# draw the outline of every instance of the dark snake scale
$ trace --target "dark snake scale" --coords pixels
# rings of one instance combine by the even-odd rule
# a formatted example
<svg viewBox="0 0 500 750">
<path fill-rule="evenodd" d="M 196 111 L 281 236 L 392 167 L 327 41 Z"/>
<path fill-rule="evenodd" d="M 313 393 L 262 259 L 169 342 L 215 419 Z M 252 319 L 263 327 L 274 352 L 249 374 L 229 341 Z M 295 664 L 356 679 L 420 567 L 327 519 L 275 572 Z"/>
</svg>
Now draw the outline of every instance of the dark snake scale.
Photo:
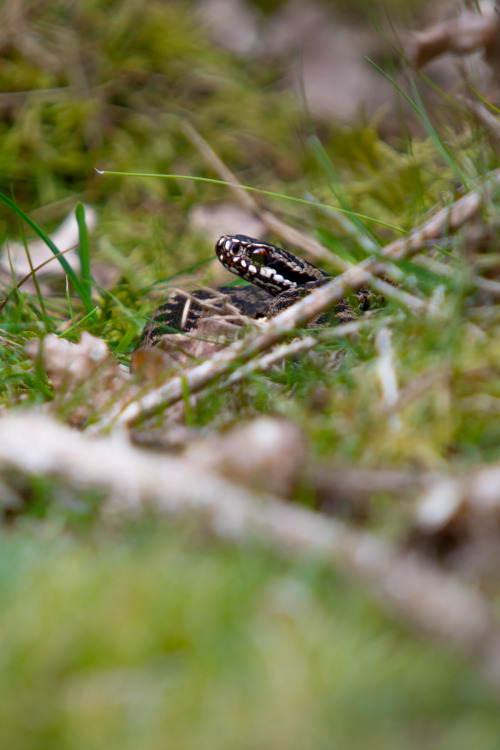
<svg viewBox="0 0 500 750">
<path fill-rule="evenodd" d="M 135 350 L 156 345 L 164 334 L 194 331 L 200 319 L 222 312 L 221 302 L 228 302 L 241 314 L 251 318 L 271 318 L 328 281 L 332 277 L 320 269 L 289 251 L 244 235 L 224 235 L 217 241 L 215 249 L 218 259 L 227 270 L 250 282 L 252 286 L 224 286 L 214 290 L 197 290 L 185 296 L 174 290 L 165 303 L 156 309 L 141 335 Z M 330 314 L 329 322 L 345 323 L 357 316 L 347 299 L 337 304 Z M 370 306 L 371 296 L 369 289 L 363 288 L 356 292 L 358 310 L 365 310 Z"/>
</svg>

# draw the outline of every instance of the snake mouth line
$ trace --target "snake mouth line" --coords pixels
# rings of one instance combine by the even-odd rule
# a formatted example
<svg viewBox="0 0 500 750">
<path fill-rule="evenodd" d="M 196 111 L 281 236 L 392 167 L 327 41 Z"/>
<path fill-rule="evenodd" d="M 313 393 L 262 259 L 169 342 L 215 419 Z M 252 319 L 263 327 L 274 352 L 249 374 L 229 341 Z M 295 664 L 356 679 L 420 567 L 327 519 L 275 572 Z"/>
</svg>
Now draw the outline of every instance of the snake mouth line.
<svg viewBox="0 0 500 750">
<path fill-rule="evenodd" d="M 291 288 L 297 286 L 296 282 L 290 280 L 283 277 L 280 273 L 269 267 L 256 265 L 243 258 L 232 255 L 230 256 L 218 256 L 219 261 L 231 272 L 243 277 L 256 283 L 260 281 L 264 283 L 275 284 L 277 289 Z"/>
<path fill-rule="evenodd" d="M 296 282 L 287 279 L 273 269 L 267 267 L 257 266 L 246 261 L 245 259 L 232 256 L 230 258 L 219 256 L 219 260 L 227 270 L 265 289 L 273 294 L 278 294 L 284 290 L 294 288 L 297 286 Z"/>
</svg>

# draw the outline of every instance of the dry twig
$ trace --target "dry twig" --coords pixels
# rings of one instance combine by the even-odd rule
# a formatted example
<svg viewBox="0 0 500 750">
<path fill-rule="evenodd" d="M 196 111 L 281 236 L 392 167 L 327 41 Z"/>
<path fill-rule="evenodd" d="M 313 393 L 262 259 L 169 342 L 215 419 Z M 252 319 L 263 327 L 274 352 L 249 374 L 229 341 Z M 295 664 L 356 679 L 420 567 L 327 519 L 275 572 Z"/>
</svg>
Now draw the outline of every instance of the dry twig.
<svg viewBox="0 0 500 750">
<path fill-rule="evenodd" d="M 149 507 L 162 514 L 184 517 L 187 513 L 208 525 L 218 537 L 244 543 L 256 537 L 263 540 L 280 552 L 306 554 L 323 558 L 360 581 L 369 593 L 400 618 L 469 659 L 500 693 L 500 626 L 485 598 L 450 575 L 412 555 L 403 553 L 365 533 L 356 531 L 304 508 L 280 501 L 269 495 L 256 495 L 207 471 L 193 472 L 192 462 L 166 456 L 148 455 L 118 438 L 92 439 L 38 414 L 25 413 L 0 419 L 0 469 L 8 472 L 13 469 L 25 476 L 59 477 L 79 487 L 104 489 L 111 495 L 105 508 L 108 518 L 139 514 Z"/>
<path fill-rule="evenodd" d="M 271 231 L 278 235 L 286 242 L 304 251 L 306 257 L 315 261 L 322 260 L 343 273 L 355 265 L 334 254 L 311 236 L 287 224 L 268 210 L 263 210 L 250 194 L 245 190 L 236 177 L 201 136 L 188 123 L 184 128 L 185 134 L 198 150 L 208 164 L 228 186 L 244 209 L 256 216 Z M 397 280 L 401 280 L 401 271 L 392 263 L 380 262 L 367 277 L 367 284 L 386 298 L 394 299 L 402 306 L 417 314 L 425 311 L 425 303 L 417 297 L 394 287 L 377 276 L 383 274 Z M 500 296 L 500 285 L 496 282 L 475 275 L 472 280 L 477 286 L 497 296 Z M 434 270 L 445 276 L 450 276 L 455 272 L 448 266 L 434 262 Z M 413 238 L 420 243 L 420 249 L 426 248 L 432 239 L 439 237 L 432 231 L 427 239 L 423 236 Z M 461 210 L 471 212 L 471 219 L 475 212 L 475 202 L 472 198 Z M 397 248 L 403 239 L 386 247 L 384 255 L 387 259 L 392 256 L 387 252 L 393 245 Z M 427 259 L 418 258 L 416 262 L 423 265 Z M 499 127 L 494 117 L 490 115 L 490 120 L 494 121 L 497 131 Z M 318 204 L 318 208 L 329 208 Z M 413 245 L 412 254 L 417 249 Z M 343 219 L 341 213 L 338 218 Z M 493 172 L 492 177 L 497 178 Z"/>
<path fill-rule="evenodd" d="M 344 272 L 356 266 L 355 265 L 333 253 L 308 234 L 297 229 L 287 224 L 268 210 L 262 210 L 259 205 L 249 193 L 245 190 L 236 177 L 201 136 L 188 123 L 184 128 L 185 134 L 198 150 L 208 164 L 222 180 L 228 182 L 228 186 L 243 207 L 257 217 L 266 227 L 270 231 L 274 232 L 286 242 L 293 246 L 302 249 L 307 257 L 315 261 L 322 260 L 339 271 Z M 424 308 L 422 301 L 406 292 L 400 291 L 399 303 L 415 312 L 422 312 Z M 395 291 L 393 287 L 370 273 L 367 277 L 371 287 L 383 295 L 392 297 Z M 391 264 L 379 264 L 372 272 L 397 277 L 400 271 Z"/>
<path fill-rule="evenodd" d="M 494 57 L 498 47 L 499 25 L 499 18 L 492 4 L 483 2 L 481 12 L 466 12 L 454 18 L 443 21 L 425 29 L 412 37 L 412 47 L 409 56 L 417 67 L 421 67 L 443 54 L 450 53 L 461 56 L 470 54 L 478 50 L 484 50 L 487 59 Z"/>
<path fill-rule="evenodd" d="M 382 394 L 382 399 L 386 409 L 389 413 L 390 424 L 392 429 L 397 430 L 401 429 L 401 420 L 397 412 L 393 411 L 398 400 L 399 392 L 394 360 L 393 348 L 392 347 L 390 330 L 385 326 L 378 331 L 376 338 L 376 347 L 378 352 L 377 363 L 377 372 L 381 386 Z"/>
<path fill-rule="evenodd" d="M 181 399 L 186 389 L 191 393 L 198 391 L 220 377 L 229 373 L 238 364 L 242 364 L 287 338 L 292 331 L 303 326 L 343 298 L 348 290 L 358 288 L 369 283 L 372 278 L 371 269 L 376 268 L 379 262 L 377 258 L 369 258 L 328 282 L 308 296 L 281 313 L 257 331 L 249 334 L 183 375 L 174 377 L 157 389 L 147 394 L 141 399 L 132 403 L 121 412 L 112 412 L 92 429 L 106 429 L 116 422 L 130 426 L 151 416 Z M 417 252 L 430 241 L 450 232 L 455 231 L 476 215 L 482 204 L 482 197 L 479 192 L 473 191 L 439 212 L 405 238 L 393 241 L 383 249 L 381 255 L 385 258 L 399 260 Z M 483 195 L 488 196 L 491 188 L 486 181 L 482 188 Z M 500 180 L 499 172 L 494 172 L 491 177 L 496 182 Z M 388 295 L 392 294 L 393 288 L 389 286 Z"/>
<path fill-rule="evenodd" d="M 221 383 L 221 387 L 234 385 L 242 381 L 250 375 L 259 372 L 265 372 L 273 366 L 291 357 L 305 354 L 322 343 L 329 344 L 336 339 L 355 334 L 373 322 L 373 318 L 368 312 L 361 320 L 345 323 L 320 332 L 314 336 L 308 336 L 293 341 L 287 345 L 279 345 L 266 354 L 257 357 L 234 371 Z M 392 318 L 385 318 L 385 323 Z"/>
</svg>

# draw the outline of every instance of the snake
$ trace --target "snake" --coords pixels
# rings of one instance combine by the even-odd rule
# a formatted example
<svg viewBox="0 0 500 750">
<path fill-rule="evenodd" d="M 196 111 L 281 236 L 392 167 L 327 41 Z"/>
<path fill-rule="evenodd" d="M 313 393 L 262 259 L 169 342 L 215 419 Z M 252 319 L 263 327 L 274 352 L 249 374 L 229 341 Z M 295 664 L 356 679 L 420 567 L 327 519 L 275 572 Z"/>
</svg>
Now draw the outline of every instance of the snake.
<svg viewBox="0 0 500 750">
<path fill-rule="evenodd" d="M 217 258 L 225 268 L 251 284 L 244 286 L 221 286 L 214 290 L 200 289 L 187 294 L 174 291 L 154 312 L 144 328 L 134 351 L 156 345 L 167 332 L 187 333 L 194 330 L 201 319 L 217 312 L 218 301 L 225 300 L 244 316 L 253 319 L 270 319 L 328 281 L 332 276 L 289 250 L 242 234 L 221 236 L 216 242 L 215 251 Z M 328 322 L 341 323 L 348 322 L 356 318 L 356 312 L 348 299 L 342 299 L 332 310 Z M 358 309 L 364 312 L 371 304 L 371 293 L 366 287 L 356 291 Z M 322 317 L 317 323 L 321 325 L 326 321 Z"/>
</svg>

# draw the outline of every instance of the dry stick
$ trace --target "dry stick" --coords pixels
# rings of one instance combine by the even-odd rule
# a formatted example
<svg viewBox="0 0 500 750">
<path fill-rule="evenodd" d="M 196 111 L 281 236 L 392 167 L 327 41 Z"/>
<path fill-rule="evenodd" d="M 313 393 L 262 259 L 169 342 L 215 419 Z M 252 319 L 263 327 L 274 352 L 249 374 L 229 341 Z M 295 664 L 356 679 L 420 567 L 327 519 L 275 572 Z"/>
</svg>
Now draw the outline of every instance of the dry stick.
<svg viewBox="0 0 500 750">
<path fill-rule="evenodd" d="M 427 269 L 436 275 L 458 280 L 461 276 L 460 271 L 450 265 L 442 263 L 434 258 L 430 258 L 424 255 L 418 255 L 413 259 L 415 264 Z M 480 276 L 476 274 L 471 274 L 471 283 L 477 287 L 497 297 L 500 297 L 500 282 Z"/>
<path fill-rule="evenodd" d="M 257 357 L 233 371 L 229 376 L 218 383 L 218 388 L 224 388 L 238 384 L 253 374 L 265 372 L 274 366 L 289 358 L 307 353 L 322 343 L 326 344 L 330 343 L 335 339 L 357 333 L 372 321 L 373 317 L 366 313 L 362 320 L 349 322 L 321 332 L 314 337 L 310 336 L 295 340 L 287 345 L 279 345 L 266 354 Z M 385 324 L 393 319 L 389 316 L 384 319 Z"/>
<path fill-rule="evenodd" d="M 476 117 L 480 124 L 484 126 L 486 130 L 489 130 L 491 134 L 496 141 L 500 141 L 500 123 L 490 110 L 489 110 L 481 103 L 469 97 L 458 95 L 458 101 L 464 104 Z"/>
<path fill-rule="evenodd" d="M 130 426 L 138 421 L 152 416 L 161 410 L 180 400 L 187 389 L 191 393 L 196 392 L 220 376 L 228 373 L 238 364 L 243 363 L 290 336 L 294 329 L 302 327 L 344 297 L 347 289 L 360 287 L 367 282 L 363 266 L 367 261 L 366 261 L 319 288 L 307 297 L 284 311 L 263 326 L 260 331 L 250 334 L 221 351 L 208 360 L 180 376 L 174 377 L 162 386 L 130 404 L 122 412 L 116 422 Z M 119 415 L 112 412 L 105 421 L 98 423 L 101 429 L 110 426 Z"/>
<path fill-rule="evenodd" d="M 404 502 L 420 493 L 426 492 L 444 476 L 436 471 L 425 471 L 414 469 L 364 469 L 359 466 L 348 466 L 342 465 L 332 468 L 328 465 L 316 464 L 308 472 L 308 476 L 315 489 L 317 500 L 322 508 L 336 508 L 340 506 L 355 514 L 361 510 L 364 515 L 372 511 L 371 501 L 374 495 L 382 493 L 397 497 L 399 502 Z"/>
<path fill-rule="evenodd" d="M 243 207 L 259 218 L 269 230 L 274 232 L 289 244 L 300 248 L 310 257 L 316 260 L 324 260 L 340 271 L 346 271 L 354 265 L 334 254 L 309 235 L 295 228 L 291 227 L 269 211 L 262 211 L 256 201 L 240 184 L 237 178 L 227 167 L 204 139 L 189 125 L 185 125 L 184 130 L 185 134 L 220 178 L 228 182 L 228 186 Z M 397 291 L 394 287 L 376 276 L 369 276 L 367 282 L 369 286 L 377 291 L 385 297 L 397 299 L 398 303 L 417 314 L 425 311 L 426 307 L 425 303 L 415 296 L 401 290 Z M 500 296 L 500 283 L 474 276 L 473 281 L 479 287 L 490 293 Z M 384 273 L 396 279 L 401 278 L 401 271 L 392 264 L 381 264 L 372 272 L 377 274 Z M 421 243 L 423 249 L 427 243 L 424 239 Z M 446 273 L 443 269 L 443 275 L 451 275 L 452 271 Z"/>
<path fill-rule="evenodd" d="M 219 302 L 220 304 L 215 304 L 203 299 L 198 298 L 191 292 L 177 288 L 172 289 L 173 293 L 194 303 L 198 306 L 209 311 L 220 314 L 225 308 L 242 319 L 245 319 L 238 308 L 230 302 L 230 297 L 224 293 L 220 293 L 219 290 L 201 286 L 201 290 L 206 290 L 212 293 L 212 298 L 215 303 Z M 253 319 L 245 318 L 253 323 L 254 323 Z"/>
<path fill-rule="evenodd" d="M 255 319 L 247 316 L 242 313 L 239 307 L 232 302 L 229 294 L 221 291 L 220 289 L 206 286 L 199 284 L 198 288 L 211 294 L 215 303 L 220 305 L 218 311 L 223 317 L 227 317 L 226 312 L 230 314 L 231 317 L 240 321 L 242 326 L 254 327 L 256 323 Z M 177 290 L 179 292 L 184 296 L 191 293 L 185 291 Z M 197 302 L 198 298 L 194 296 L 194 301 Z"/>
<path fill-rule="evenodd" d="M 369 258 L 320 287 L 308 296 L 275 317 L 258 332 L 252 333 L 181 376 L 176 376 L 163 385 L 126 407 L 120 415 L 112 411 L 107 418 L 93 427 L 93 431 L 111 426 L 114 421 L 129 426 L 156 413 L 181 399 L 186 390 L 193 394 L 222 375 L 228 374 L 238 363 L 242 363 L 283 340 L 295 329 L 305 325 L 309 321 L 322 313 L 345 296 L 347 290 L 365 285 L 371 274 L 367 272 L 378 265 L 378 258 Z M 437 239 L 445 230 L 454 231 L 476 215 L 481 206 L 481 196 L 476 192 L 471 192 L 448 207 L 443 209 L 404 239 L 399 239 L 386 246 L 382 251 L 382 256 L 398 260 L 419 251 L 422 245 L 432 239 Z M 499 174 L 495 172 L 494 178 L 498 182 Z"/>
<path fill-rule="evenodd" d="M 433 533 L 443 528 L 460 513 L 462 519 L 465 515 L 476 519 L 480 519 L 485 528 L 498 529 L 498 515 L 500 508 L 500 463 L 461 475 L 438 475 L 424 486 L 420 496 L 415 501 L 415 516 L 418 526 L 425 531 Z"/>
<path fill-rule="evenodd" d="M 274 232 L 286 242 L 303 250 L 307 256 L 315 260 L 324 260 L 339 271 L 344 272 L 356 266 L 355 265 L 333 253 L 312 237 L 301 231 L 288 225 L 269 211 L 262 210 L 254 199 L 240 184 L 237 178 L 227 167 L 204 139 L 190 125 L 186 125 L 184 129 L 186 135 L 219 177 L 229 183 L 230 188 L 245 209 L 249 210 L 262 221 L 269 230 Z M 377 277 L 383 273 L 398 279 L 401 275 L 400 270 L 392 264 L 378 263 L 367 276 L 367 284 L 381 294 L 391 298 L 397 297 L 400 304 L 416 314 L 425 312 L 426 307 L 425 303 L 415 296 L 401 290 L 395 290 L 394 286 Z M 371 274 L 376 272 L 377 276 Z"/>
<path fill-rule="evenodd" d="M 258 204 L 254 199 L 240 184 L 237 178 L 229 169 L 210 146 L 193 127 L 185 123 L 183 129 L 186 136 L 198 150 L 207 163 L 221 179 L 228 183 L 228 188 L 245 209 L 260 219 L 268 229 L 283 237 L 289 243 L 301 248 L 312 258 L 318 260 L 324 260 L 341 272 L 348 270 L 352 266 L 348 262 L 332 253 L 313 238 L 298 230 L 287 225 L 268 211 L 262 211 Z"/>
<path fill-rule="evenodd" d="M 262 221 L 269 230 L 275 233 L 288 243 L 302 249 L 307 256 L 315 260 L 324 260 L 341 272 L 347 271 L 355 265 L 333 253 L 312 237 L 305 233 L 288 225 L 269 211 L 262 210 L 259 205 L 254 199 L 241 185 L 238 179 L 229 169 L 210 146 L 191 125 L 185 123 L 184 130 L 187 137 L 198 150 L 207 163 L 221 179 L 229 183 L 228 186 L 242 206 Z M 424 303 L 407 293 L 401 293 L 407 295 L 404 299 L 404 305 L 414 312 L 422 312 Z M 393 275 L 397 278 L 400 274 L 399 269 L 386 265 L 379 264 L 378 272 Z M 369 284 L 383 294 L 387 293 L 387 286 L 379 287 L 379 279 L 370 277 Z"/>
<path fill-rule="evenodd" d="M 268 353 L 254 359 L 237 369 L 226 379 L 220 383 L 220 387 L 230 386 L 240 382 L 250 375 L 256 372 L 264 372 L 274 365 L 288 358 L 309 352 L 322 343 L 326 344 L 330 343 L 335 339 L 357 333 L 373 321 L 373 317 L 367 312 L 361 320 L 351 322 L 339 325 L 321 332 L 314 337 L 309 336 L 293 341 L 287 345 L 280 345 Z M 384 323 L 388 323 L 393 318 L 389 316 L 384 319 Z"/>
<path fill-rule="evenodd" d="M 476 191 L 472 191 L 466 195 L 438 212 L 420 227 L 412 231 L 407 237 L 398 239 L 383 248 L 381 255 L 385 258 L 400 260 L 417 252 L 430 241 L 438 239 L 446 229 L 448 233 L 455 231 L 468 221 L 475 217 L 481 207 L 483 200 L 482 196 Z M 490 196 L 491 190 L 488 179 L 500 184 L 500 170 L 495 170 L 486 179 L 482 186 L 486 198 Z"/>
<path fill-rule="evenodd" d="M 374 319 L 367 312 L 362 320 L 346 323 L 321 332 L 315 337 L 309 336 L 295 340 L 287 345 L 279 345 L 266 354 L 257 357 L 238 368 L 217 384 L 220 389 L 238 384 L 253 374 L 266 372 L 272 367 L 290 358 L 307 353 L 322 343 L 328 344 L 337 338 L 357 333 Z M 389 316 L 383 319 L 385 323 L 393 319 Z"/>
<path fill-rule="evenodd" d="M 451 265 L 447 264 L 425 255 L 418 255 L 414 258 L 413 263 L 426 269 L 439 276 L 446 278 L 459 279 L 459 271 Z"/>
<path fill-rule="evenodd" d="M 195 303 L 204 309 L 218 313 L 222 312 L 220 306 L 211 303 L 206 300 L 196 298 L 191 292 L 177 288 L 173 288 L 172 291 L 173 294 L 183 297 L 185 299 Z"/>
<path fill-rule="evenodd" d="M 401 419 L 398 413 L 394 411 L 394 407 L 398 400 L 399 391 L 395 367 L 393 350 L 391 342 L 391 334 L 387 326 L 382 326 L 377 333 L 375 341 L 378 356 L 376 362 L 376 367 L 381 387 L 382 395 L 382 401 L 386 409 L 389 413 L 389 423 L 392 430 L 400 430 L 402 426 Z"/>
<path fill-rule="evenodd" d="M 480 288 L 496 297 L 500 297 L 500 282 L 494 280 L 481 277 L 474 276 L 473 279 L 474 283 Z"/>
<path fill-rule="evenodd" d="M 281 345 L 276 347 L 269 352 L 253 359 L 233 372 L 224 380 L 220 384 L 221 388 L 234 385 L 241 382 L 251 375 L 260 372 L 264 372 L 268 370 L 273 366 L 289 358 L 307 353 L 317 346 L 318 342 L 316 338 L 309 336 L 303 338 L 297 339 L 286 345 Z"/>
<path fill-rule="evenodd" d="M 183 517 L 189 514 L 200 522 L 208 523 L 218 537 L 245 544 L 254 537 L 263 540 L 279 552 L 289 554 L 306 554 L 324 559 L 360 581 L 369 593 L 400 618 L 470 660 L 491 683 L 500 696 L 500 625 L 484 596 L 447 573 L 411 554 L 405 554 L 365 533 L 354 530 L 342 523 L 268 495 L 257 498 L 254 494 L 204 469 L 194 472 L 191 461 L 182 458 L 147 454 L 124 441 L 106 438 L 92 439 L 33 411 L 0 418 L 0 470 L 17 472 L 24 476 L 62 477 L 74 486 L 103 489 L 110 493 L 110 499 L 104 508 L 105 516 L 111 520 L 131 514 L 134 518 L 149 507 L 162 514 Z"/>
</svg>

